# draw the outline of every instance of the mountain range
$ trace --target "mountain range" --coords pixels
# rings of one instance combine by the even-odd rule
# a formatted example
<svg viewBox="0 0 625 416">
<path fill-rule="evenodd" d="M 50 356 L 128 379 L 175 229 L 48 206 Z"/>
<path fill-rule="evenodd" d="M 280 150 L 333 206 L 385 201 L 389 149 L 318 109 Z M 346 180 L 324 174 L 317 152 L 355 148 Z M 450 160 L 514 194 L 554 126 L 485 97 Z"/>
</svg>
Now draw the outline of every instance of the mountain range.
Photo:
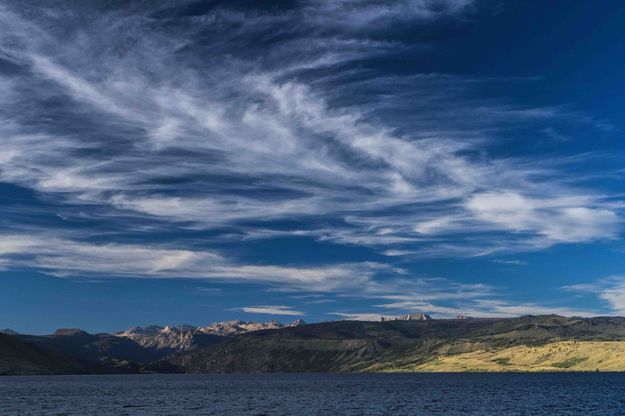
<svg viewBox="0 0 625 416">
<path fill-rule="evenodd" d="M 307 324 L 299 320 L 287 326 L 274 321 L 263 323 L 236 321 L 219 322 L 206 327 L 180 326 L 161 326 L 136 327 L 114 334 L 90 334 L 77 329 L 64 329 L 45 336 L 0 334 L 0 374 L 108 373 L 175 372 L 200 373 L 245 372 L 343 372 L 446 371 L 625 371 L 625 318 L 616 317 L 572 318 L 550 315 L 512 318 L 448 319 L 426 319 L 418 314 L 412 319 L 385 320 L 377 322 L 361 321 L 338 321 Z"/>
<path fill-rule="evenodd" d="M 212 344 L 224 337 L 234 336 L 248 332 L 270 329 L 278 329 L 286 326 L 296 326 L 306 324 L 303 320 L 299 319 L 288 325 L 283 324 L 275 320 L 262 323 L 250 322 L 235 320 L 216 322 L 204 327 L 196 327 L 188 325 L 170 326 L 160 327 L 162 326 L 132 327 L 125 331 L 117 333 L 115 335 L 131 339 L 145 347 L 159 350 L 166 349 L 171 351 L 188 350 L 198 347 Z"/>
<path fill-rule="evenodd" d="M 303 320 L 299 319 L 287 325 L 274 320 L 260 323 L 237 320 L 216 322 L 204 327 L 196 327 L 191 325 L 134 327 L 114 334 L 103 333 L 91 334 L 81 330 L 68 328 L 60 329 L 49 335 L 25 335 L 9 329 L 1 330 L 0 348 L 0 374 L 99 373 L 174 372 L 180 370 L 164 358 L 171 354 L 207 347 L 225 341 L 231 337 L 249 332 L 271 329 L 276 329 L 306 324 Z M 32 364 L 27 357 L 35 357 Z M 26 354 L 20 357 L 21 350 Z M 38 356 L 33 355 L 36 350 Z M 47 361 L 50 365 L 44 366 Z"/>
</svg>

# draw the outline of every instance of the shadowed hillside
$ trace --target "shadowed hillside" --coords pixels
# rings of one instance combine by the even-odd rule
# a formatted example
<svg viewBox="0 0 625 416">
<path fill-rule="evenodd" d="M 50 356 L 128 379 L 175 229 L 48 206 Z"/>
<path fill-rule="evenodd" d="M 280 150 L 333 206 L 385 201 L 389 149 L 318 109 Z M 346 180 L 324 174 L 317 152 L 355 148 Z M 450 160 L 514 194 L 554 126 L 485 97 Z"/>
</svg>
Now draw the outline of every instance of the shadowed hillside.
<svg viewBox="0 0 625 416">
<path fill-rule="evenodd" d="M 44 351 L 36 346 L 23 342 L 16 338 L 5 334 L 0 334 L 0 375 L 27 374 L 49 374 L 78 373 L 84 371 L 81 367 L 67 359 L 53 353 Z"/>
<path fill-rule="evenodd" d="M 16 338 L 34 345 L 47 352 L 66 357 L 73 362 L 77 363 L 88 372 L 95 373 L 135 373 L 143 371 L 150 367 L 150 363 L 162 357 L 167 353 L 150 348 L 145 348 L 134 341 L 130 339 L 109 334 L 91 334 L 78 329 L 60 329 L 50 335 L 41 336 L 25 335 L 17 335 Z M 164 371 L 165 367 L 161 363 L 158 368 Z M 168 367 L 167 372 L 174 371 Z"/>
</svg>

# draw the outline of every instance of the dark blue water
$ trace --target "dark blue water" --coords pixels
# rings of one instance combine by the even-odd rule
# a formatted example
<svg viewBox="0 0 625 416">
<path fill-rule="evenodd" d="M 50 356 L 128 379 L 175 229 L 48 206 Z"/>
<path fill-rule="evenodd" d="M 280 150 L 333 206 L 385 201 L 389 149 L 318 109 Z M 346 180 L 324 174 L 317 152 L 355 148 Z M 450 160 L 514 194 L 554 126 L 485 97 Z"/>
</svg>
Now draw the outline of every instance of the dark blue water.
<svg viewBox="0 0 625 416">
<path fill-rule="evenodd" d="M 169 375 L 52 376 L 22 377 L 0 377 L 0 415 L 266 415 L 498 415 L 625 415 L 625 374 L 561 374 L 365 374 Z"/>
</svg>

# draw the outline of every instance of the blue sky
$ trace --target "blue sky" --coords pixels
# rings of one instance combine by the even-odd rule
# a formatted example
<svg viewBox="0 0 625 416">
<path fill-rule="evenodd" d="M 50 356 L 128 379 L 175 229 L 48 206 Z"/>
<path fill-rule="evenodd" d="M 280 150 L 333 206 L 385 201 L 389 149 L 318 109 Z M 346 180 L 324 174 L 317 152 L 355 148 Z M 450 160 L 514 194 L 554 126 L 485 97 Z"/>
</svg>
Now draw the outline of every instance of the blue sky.
<svg viewBox="0 0 625 416">
<path fill-rule="evenodd" d="M 200 325 L 223 319 L 294 320 L 372 319 L 419 310 L 441 318 L 458 315 L 493 316 L 551 313 L 567 315 L 625 314 L 622 223 L 624 213 L 623 92 L 625 6 L 612 2 L 440 0 L 341 0 L 261 2 L 184 1 L 146 2 L 29 1 L 0 3 L 0 327 L 42 334 L 63 326 L 110 332 L 134 325 L 186 323 Z"/>
</svg>

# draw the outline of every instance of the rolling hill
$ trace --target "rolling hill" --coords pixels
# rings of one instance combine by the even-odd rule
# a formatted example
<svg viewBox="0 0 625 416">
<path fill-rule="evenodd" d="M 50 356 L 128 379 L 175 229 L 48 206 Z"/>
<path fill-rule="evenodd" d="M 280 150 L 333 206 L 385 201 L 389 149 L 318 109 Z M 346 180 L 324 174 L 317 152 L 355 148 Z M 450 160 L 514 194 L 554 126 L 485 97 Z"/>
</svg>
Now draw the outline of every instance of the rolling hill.
<svg viewBox="0 0 625 416">
<path fill-rule="evenodd" d="M 53 374 L 61 374 L 80 373 L 84 371 L 79 365 L 61 356 L 43 350 L 33 345 L 22 341 L 12 336 L 5 334 L 0 334 L 0 375 Z"/>
<path fill-rule="evenodd" d="M 378 322 L 342 321 L 314 324 L 298 327 L 250 333 L 235 337 L 212 347 L 174 355 L 167 360 L 187 372 L 340 372 L 363 371 L 435 371 L 438 367 L 424 365 L 435 360 L 449 360 L 480 351 L 498 351 L 516 347 L 538 347 L 566 340 L 581 342 L 596 341 L 620 343 L 625 342 L 625 319 L 609 317 L 589 318 L 567 318 L 552 315 L 548 316 L 528 316 L 506 319 L 467 319 L 394 321 Z M 458 371 L 480 370 L 479 367 L 464 368 L 457 366 Z M 513 369 L 502 366 L 501 371 Z M 530 366 L 523 371 L 534 371 Z M 537 365 L 536 371 L 544 368 Z"/>
</svg>

